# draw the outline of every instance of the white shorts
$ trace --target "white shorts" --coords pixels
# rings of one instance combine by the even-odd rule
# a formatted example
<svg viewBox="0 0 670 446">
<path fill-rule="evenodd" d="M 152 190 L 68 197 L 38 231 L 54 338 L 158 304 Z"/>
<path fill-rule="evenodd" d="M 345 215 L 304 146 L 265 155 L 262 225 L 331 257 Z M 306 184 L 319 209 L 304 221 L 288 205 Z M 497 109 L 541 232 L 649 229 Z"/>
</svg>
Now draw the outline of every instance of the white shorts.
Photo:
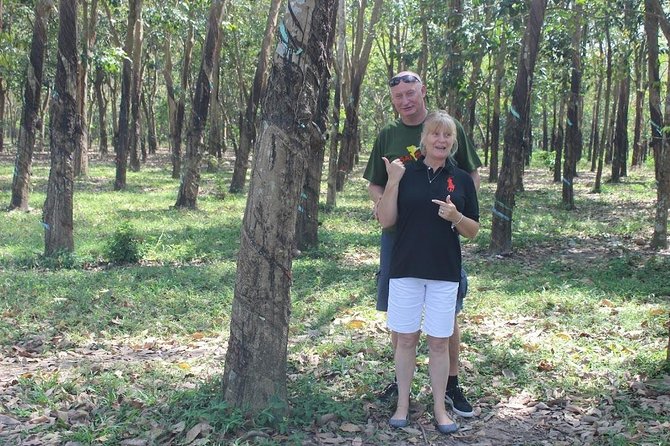
<svg viewBox="0 0 670 446">
<path fill-rule="evenodd" d="M 389 282 L 389 299 L 387 317 L 387 328 L 399 333 L 414 333 L 421 330 L 428 335 L 437 338 L 447 338 L 453 334 L 455 319 L 455 311 L 459 282 L 453 282 L 412 278 L 392 278 Z"/>
</svg>

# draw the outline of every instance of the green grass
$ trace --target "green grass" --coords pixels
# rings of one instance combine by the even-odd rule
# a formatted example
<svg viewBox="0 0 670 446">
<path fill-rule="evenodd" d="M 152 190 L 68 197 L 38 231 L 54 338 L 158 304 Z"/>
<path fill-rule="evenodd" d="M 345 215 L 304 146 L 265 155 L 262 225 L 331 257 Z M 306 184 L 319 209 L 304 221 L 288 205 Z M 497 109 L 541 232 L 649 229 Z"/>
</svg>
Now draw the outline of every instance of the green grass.
<svg viewBox="0 0 670 446">
<path fill-rule="evenodd" d="M 391 411 L 374 396 L 393 376 L 390 349 L 383 316 L 374 310 L 379 230 L 372 217 L 363 179 L 351 178 L 333 210 L 320 209 L 320 245 L 294 259 L 288 373 L 290 416 L 277 420 L 271 408 L 252 418 L 231 407 L 221 398 L 220 383 L 235 283 L 235 268 L 245 196 L 229 194 L 222 200 L 219 193 L 229 174 L 204 173 L 198 211 L 173 210 L 178 185 L 166 167 L 149 167 L 128 176 L 129 189 L 120 193 L 112 191 L 113 165 L 93 162 L 90 177 L 77 181 L 75 199 L 75 253 L 56 262 L 42 257 L 43 231 L 40 221 L 47 171 L 39 162 L 34 169 L 33 211 L 5 213 L 0 220 L 0 346 L 3 356 L 15 358 L 18 351 L 38 359 L 51 358 L 52 370 L 25 372 L 0 400 L 0 412 L 26 421 L 37 414 L 67 412 L 81 406 L 90 411 L 85 423 L 75 424 L 58 419 L 40 432 L 83 444 L 119 444 L 123 439 L 144 438 L 158 444 L 183 441 L 189 430 L 201 422 L 211 426 L 207 444 L 303 444 L 324 416 L 365 426 L 369 419 L 384 421 Z M 542 402 L 564 395 L 588 408 L 609 407 L 632 433 L 637 423 L 670 422 L 670 413 L 647 407 L 630 388 L 631 381 L 659 379 L 670 372 L 665 356 L 670 285 L 670 259 L 647 250 L 642 242 L 650 239 L 655 191 L 650 169 L 633 171 L 619 184 L 604 183 L 602 194 L 589 194 L 591 178 L 587 173 L 577 180 L 576 211 L 566 211 L 561 204 L 561 192 L 539 160 L 525 176 L 525 191 L 518 194 L 513 227 L 514 255 L 500 259 L 488 253 L 494 184 L 481 184 L 482 229 L 477 240 L 464 242 L 471 287 L 462 321 L 464 371 L 460 374 L 471 398 L 479 401 L 484 412 L 496 403 L 523 392 Z M 139 263 L 109 263 L 108 247 L 124 223 L 130 224 L 141 250 Z M 414 393 L 421 404 L 431 404 L 425 350 L 421 351 Z M 13 165 L 0 164 L 0 201 L 8 203 Z M 670 441 L 667 432 L 651 431 L 642 439 L 652 445 Z M 599 444 L 635 444 L 615 434 L 598 437 Z M 388 441 L 376 431 L 367 437 L 371 443 Z M 266 434 L 251 441 L 243 438 L 252 430 Z"/>
</svg>

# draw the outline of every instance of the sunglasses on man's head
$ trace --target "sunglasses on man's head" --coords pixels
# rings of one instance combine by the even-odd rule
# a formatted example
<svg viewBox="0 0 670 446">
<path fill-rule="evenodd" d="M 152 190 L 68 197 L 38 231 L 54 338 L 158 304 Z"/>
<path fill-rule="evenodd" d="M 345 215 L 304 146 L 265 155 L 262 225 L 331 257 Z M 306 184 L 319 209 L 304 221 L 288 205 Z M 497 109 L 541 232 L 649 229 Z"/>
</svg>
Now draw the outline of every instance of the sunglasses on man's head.
<svg viewBox="0 0 670 446">
<path fill-rule="evenodd" d="M 417 76 L 409 74 L 405 74 L 405 75 L 396 76 L 391 78 L 389 81 L 389 87 L 393 87 L 398 85 L 401 81 L 405 83 L 413 83 L 417 82 L 421 83 L 421 81 Z"/>
</svg>

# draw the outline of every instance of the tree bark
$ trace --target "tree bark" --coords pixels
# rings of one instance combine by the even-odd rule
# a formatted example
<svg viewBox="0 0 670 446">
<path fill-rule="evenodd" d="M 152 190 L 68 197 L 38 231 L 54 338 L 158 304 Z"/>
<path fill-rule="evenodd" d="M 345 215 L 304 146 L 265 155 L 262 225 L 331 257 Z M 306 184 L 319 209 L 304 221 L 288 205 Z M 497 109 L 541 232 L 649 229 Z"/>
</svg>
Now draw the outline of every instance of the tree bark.
<svg viewBox="0 0 670 446">
<path fill-rule="evenodd" d="M 116 160 L 116 175 L 115 179 L 114 190 L 123 190 L 126 186 L 127 167 L 130 141 L 130 126 L 131 88 L 133 72 L 137 67 L 133 67 L 130 59 L 133 54 L 135 23 L 141 15 L 142 0 L 130 0 L 128 15 L 127 30 L 124 46 L 125 57 L 123 63 L 121 90 L 121 97 L 119 110 L 118 137 Z"/>
<path fill-rule="evenodd" d="M 646 48 L 644 40 L 640 44 L 639 50 L 636 54 L 635 67 L 635 116 L 633 142 L 633 154 L 631 162 L 631 166 L 638 166 L 642 164 L 644 160 L 644 145 L 641 140 L 642 129 L 644 122 L 644 104 L 646 89 L 646 83 L 643 84 L 643 79 L 646 75 L 645 65 L 645 61 Z"/>
<path fill-rule="evenodd" d="M 605 33 L 607 46 L 606 57 L 606 79 L 604 105 L 605 106 L 603 124 L 602 136 L 599 143 L 597 153 L 597 159 L 596 176 L 592 192 L 597 193 L 601 193 L 601 188 L 603 165 L 605 148 L 607 144 L 609 136 L 609 124 L 611 88 L 612 78 L 612 48 L 610 35 L 608 27 L 605 27 Z"/>
<path fill-rule="evenodd" d="M 572 68 L 571 72 L 570 95 L 567 110 L 567 120 L 565 154 L 562 182 L 562 201 L 566 209 L 570 210 L 575 209 L 573 181 L 575 177 L 578 157 L 582 150 L 582 142 L 581 121 L 579 111 L 579 106 L 581 102 L 581 38 L 583 6 L 578 0 L 573 4 L 574 26 L 572 37 L 571 53 Z"/>
<path fill-rule="evenodd" d="M 250 94 L 248 95 L 245 112 L 241 120 L 239 145 L 235 160 L 234 168 L 229 191 L 233 193 L 241 192 L 245 185 L 250 153 L 256 139 L 257 112 L 260 99 L 267 85 L 267 73 L 273 35 L 275 34 L 281 4 L 281 0 L 272 0 L 266 24 L 265 32 Z"/>
<path fill-rule="evenodd" d="M 449 15 L 447 19 L 447 29 L 444 48 L 447 54 L 442 72 L 442 81 L 443 103 L 445 108 L 459 120 L 462 121 L 462 108 L 463 102 L 461 98 L 460 86 L 463 81 L 464 73 L 464 61 L 462 56 L 463 44 L 463 0 L 448 0 L 449 6 Z"/>
<path fill-rule="evenodd" d="M 77 65 L 78 61 L 77 38 L 77 0 L 60 0 L 59 12 L 58 52 L 55 85 L 55 95 L 52 99 L 51 108 L 51 164 L 47 188 L 47 195 L 43 210 L 43 222 L 45 230 L 45 256 L 53 256 L 63 252 L 70 252 L 74 251 L 73 226 L 73 208 L 74 174 L 72 158 L 81 140 L 81 124 L 77 110 Z"/>
<path fill-rule="evenodd" d="M 209 13 L 206 36 L 202 52 L 202 60 L 196 84 L 192 107 L 190 124 L 187 134 L 187 149 L 185 154 L 180 186 L 175 207 L 180 208 L 196 209 L 200 180 L 200 166 L 203 155 L 202 142 L 209 109 L 212 85 L 212 77 L 216 59 L 220 56 L 215 52 L 218 47 L 218 41 L 221 37 L 221 22 L 225 0 L 212 0 Z"/>
<path fill-rule="evenodd" d="M 27 211 L 29 207 L 30 182 L 32 173 L 32 159 L 40 117 L 41 96 L 44 62 L 47 46 L 47 27 L 49 18 L 54 8 L 54 0 L 40 0 L 35 7 L 35 18 L 28 69 L 24 91 L 23 111 L 21 120 L 12 187 L 12 192 L 9 209 L 17 209 Z"/>
<path fill-rule="evenodd" d="M 330 93 L 330 76 L 324 72 L 319 82 L 320 89 L 318 93 L 316 108 L 312 124 L 318 128 L 310 134 L 310 155 L 307 159 L 307 165 L 304 182 L 299 201 L 296 228 L 296 245 L 300 251 L 318 246 L 319 208 L 319 201 L 324 158 L 325 154 L 326 136 L 328 132 L 328 109 Z M 337 14 L 331 14 L 329 18 L 332 22 L 328 28 L 331 32 L 325 44 L 328 49 L 325 55 L 329 58 L 325 62 L 328 67 L 332 66 L 332 49 L 334 40 Z"/>
<path fill-rule="evenodd" d="M 0 153 L 4 152 L 4 140 L 5 118 L 5 109 L 7 90 L 6 83 L 2 77 L 0 77 Z"/>
<path fill-rule="evenodd" d="M 541 32 L 547 3 L 546 0 L 531 0 L 529 17 L 522 46 L 510 111 L 505 129 L 502 168 L 498 180 L 492 219 L 492 228 L 490 250 L 498 254 L 510 254 L 512 250 L 512 221 L 516 190 L 520 182 L 525 142 L 524 140 L 526 117 L 529 110 L 530 94 L 530 88 L 539 46 Z"/>
<path fill-rule="evenodd" d="M 338 157 L 338 175 L 336 185 L 336 191 L 342 191 L 347 176 L 353 168 L 355 158 L 360 149 L 359 110 L 361 88 L 368 66 L 372 44 L 376 36 L 375 28 L 381 17 L 383 0 L 375 0 L 367 27 L 365 23 L 365 13 L 367 1 L 363 1 L 360 5 L 356 22 L 356 32 L 353 40 L 351 60 L 348 73 L 344 78 L 346 94 L 342 96 L 345 100 L 345 120 L 340 150 Z"/>
<path fill-rule="evenodd" d="M 630 83 L 630 78 L 628 71 L 627 63 L 622 61 L 624 68 L 622 74 L 622 79 L 620 80 L 618 106 L 616 120 L 612 158 L 611 183 L 618 183 L 621 176 L 625 176 L 625 165 L 627 156 L 628 144 L 628 132 L 627 128 L 628 118 L 628 110 Z"/>
<path fill-rule="evenodd" d="M 86 107 L 88 102 L 88 80 L 89 62 L 93 56 L 93 48 L 95 44 L 97 23 L 98 5 L 98 0 L 92 0 L 90 4 L 90 10 L 88 0 L 82 0 L 83 19 L 82 54 L 79 63 L 79 77 L 78 86 L 77 105 L 80 116 L 82 129 L 81 141 L 74 155 L 74 171 L 75 177 L 82 175 L 87 177 L 89 169 L 88 162 L 89 137 L 88 130 L 88 116 Z"/>
<path fill-rule="evenodd" d="M 645 0 L 645 30 L 648 36 L 649 58 L 650 103 L 651 119 L 654 152 L 656 169 L 657 191 L 656 209 L 654 223 L 654 230 L 650 245 L 654 249 L 668 249 L 668 211 L 670 207 L 670 129 L 670 93 L 667 89 L 670 85 L 670 77 L 667 83 L 665 103 L 665 117 L 660 116 L 660 84 L 658 60 L 658 29 L 659 23 L 667 40 L 670 44 L 670 23 L 667 19 L 659 0 Z M 669 337 L 668 350 L 668 358 L 670 358 L 670 339 Z M 663 121 L 663 127 L 657 124 Z"/>
<path fill-rule="evenodd" d="M 338 0 L 338 5 L 335 31 L 336 35 L 335 45 L 336 49 L 334 65 L 335 78 L 333 79 L 334 89 L 334 100 L 332 110 L 332 115 L 327 184 L 327 194 L 326 205 L 331 208 L 336 206 L 337 198 L 338 158 L 338 148 L 342 139 L 342 134 L 340 131 L 340 115 L 342 94 L 346 63 L 345 64 L 346 52 L 346 23 L 345 0 Z"/>
<path fill-rule="evenodd" d="M 109 147 L 108 139 L 107 116 L 107 105 L 108 103 L 107 98 L 104 93 L 104 85 L 105 75 L 103 69 L 100 67 L 96 67 L 96 71 L 94 83 L 94 89 L 98 106 L 99 148 L 99 152 L 105 156 L 108 152 L 108 145 Z"/>
<path fill-rule="evenodd" d="M 133 36 L 133 44 L 132 61 L 133 69 L 131 81 L 131 88 L 130 95 L 131 99 L 130 112 L 129 148 L 130 166 L 131 170 L 135 172 L 140 171 L 140 167 L 139 145 L 141 141 L 142 128 L 141 111 L 141 101 L 143 70 L 142 57 L 143 36 L 144 28 L 142 18 L 142 12 L 139 8 Z"/>
<path fill-rule="evenodd" d="M 321 129 L 313 122 L 322 85 L 328 83 L 330 73 L 327 65 L 330 49 L 327 43 L 332 39 L 332 15 L 336 10 L 336 0 L 289 0 L 282 28 L 288 38 L 279 42 L 274 58 L 263 106 L 261 130 L 256 153 L 242 231 L 231 320 L 231 327 L 223 379 L 223 391 L 226 400 L 235 407 L 245 407 L 256 413 L 270 408 L 270 401 L 277 400 L 284 403 L 281 408 L 269 409 L 284 415 L 287 409 L 286 368 L 290 302 L 291 269 L 297 206 L 309 157 L 314 156 L 310 151 L 311 143 Z"/>
<path fill-rule="evenodd" d="M 498 181 L 499 167 L 500 130 L 501 97 L 502 85 L 505 75 L 505 60 L 507 45 L 506 39 L 503 33 L 501 37 L 501 44 L 499 50 L 496 54 L 495 71 L 495 85 L 493 107 L 493 115 L 491 125 L 491 145 L 489 169 L 489 176 L 488 181 L 491 183 Z"/>
</svg>

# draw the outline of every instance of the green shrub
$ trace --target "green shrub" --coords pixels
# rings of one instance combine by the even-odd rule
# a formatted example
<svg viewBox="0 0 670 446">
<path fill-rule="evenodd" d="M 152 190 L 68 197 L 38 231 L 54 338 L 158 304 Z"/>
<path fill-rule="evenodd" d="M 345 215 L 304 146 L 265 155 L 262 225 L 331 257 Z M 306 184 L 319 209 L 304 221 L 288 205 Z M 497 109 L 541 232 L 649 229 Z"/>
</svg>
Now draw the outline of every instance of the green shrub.
<svg viewBox="0 0 670 446">
<path fill-rule="evenodd" d="M 141 240 L 131 222 L 123 222 L 116 230 L 113 235 L 106 248 L 106 255 L 109 261 L 115 263 L 137 263 L 141 258 Z"/>
</svg>

